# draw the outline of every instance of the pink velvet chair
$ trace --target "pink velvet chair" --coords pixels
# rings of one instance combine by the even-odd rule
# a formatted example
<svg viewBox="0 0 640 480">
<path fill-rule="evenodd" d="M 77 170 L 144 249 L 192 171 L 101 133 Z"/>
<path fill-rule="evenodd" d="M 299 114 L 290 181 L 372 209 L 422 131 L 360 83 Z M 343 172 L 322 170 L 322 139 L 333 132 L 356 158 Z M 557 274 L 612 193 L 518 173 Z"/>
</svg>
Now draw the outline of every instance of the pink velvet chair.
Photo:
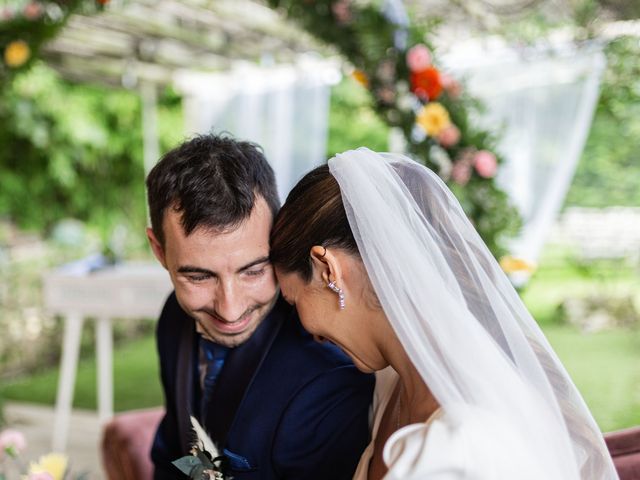
<svg viewBox="0 0 640 480">
<path fill-rule="evenodd" d="M 153 472 L 153 466 L 149 454 L 154 435 L 163 414 L 162 408 L 127 412 L 116 415 L 105 427 L 103 431 L 102 448 L 103 464 L 109 480 L 152 480 Z M 640 426 L 605 434 L 605 440 L 613 459 L 621 480 L 640 480 Z"/>
<path fill-rule="evenodd" d="M 608 433 L 604 437 L 621 480 L 640 480 L 640 426 L 627 429 Z"/>
<path fill-rule="evenodd" d="M 162 407 L 153 409 L 132 411 L 118 414 L 104 427 L 102 441 L 102 457 L 103 465 L 109 480 L 152 480 L 153 474 L 153 466 L 150 456 L 150 450 L 157 427 L 164 413 Z"/>
</svg>

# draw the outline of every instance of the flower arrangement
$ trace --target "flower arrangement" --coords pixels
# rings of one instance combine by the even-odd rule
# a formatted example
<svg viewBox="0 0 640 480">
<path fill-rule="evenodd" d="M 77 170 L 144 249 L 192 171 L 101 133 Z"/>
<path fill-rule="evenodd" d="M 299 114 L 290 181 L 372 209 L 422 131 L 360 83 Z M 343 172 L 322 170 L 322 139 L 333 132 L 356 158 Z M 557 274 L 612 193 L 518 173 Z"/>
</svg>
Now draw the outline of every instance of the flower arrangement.
<svg viewBox="0 0 640 480">
<path fill-rule="evenodd" d="M 269 0 L 269 4 L 300 24 L 324 42 L 334 45 L 353 66 L 353 77 L 370 92 L 373 108 L 389 126 L 402 132 L 408 154 L 438 173 L 449 185 L 460 201 L 468 216 L 493 253 L 499 258 L 504 252 L 500 242 L 504 235 L 516 232 L 520 225 L 519 215 L 495 181 L 502 159 L 495 152 L 495 140 L 490 133 L 476 128 L 469 119 L 469 114 L 480 107 L 478 103 L 465 92 L 461 81 L 439 67 L 428 37 L 438 19 L 432 19 L 430 23 L 411 25 L 401 2 L 393 0 Z"/>
<path fill-rule="evenodd" d="M 36 462 L 30 462 L 26 467 L 22 461 L 21 454 L 27 449 L 27 442 L 24 436 L 19 430 L 7 429 L 0 432 L 0 480 L 10 480 L 9 473 L 18 473 L 20 480 L 71 480 L 72 476 L 69 466 L 69 461 L 65 454 L 51 453 L 41 456 Z M 82 474 L 74 478 L 78 480 L 86 479 L 86 474 Z"/>
<path fill-rule="evenodd" d="M 233 478 L 229 473 L 228 457 L 219 453 L 217 448 L 213 442 L 199 423 L 195 417 L 190 417 L 195 436 L 195 440 L 191 451 L 191 455 L 185 456 L 173 462 L 176 467 L 191 479 L 196 480 L 232 480 Z"/>
</svg>

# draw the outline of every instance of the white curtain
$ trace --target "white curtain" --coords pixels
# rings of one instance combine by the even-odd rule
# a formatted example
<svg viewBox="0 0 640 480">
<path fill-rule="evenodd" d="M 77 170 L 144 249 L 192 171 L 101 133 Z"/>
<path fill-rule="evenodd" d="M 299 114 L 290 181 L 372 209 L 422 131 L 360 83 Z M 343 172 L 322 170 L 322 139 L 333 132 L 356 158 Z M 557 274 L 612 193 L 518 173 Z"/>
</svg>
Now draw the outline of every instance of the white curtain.
<svg viewBox="0 0 640 480">
<path fill-rule="evenodd" d="M 592 44 L 578 48 L 567 44 L 538 51 L 529 49 L 525 52 L 503 47 L 491 48 L 480 46 L 461 48 L 445 57 L 446 67 L 465 80 L 469 92 L 484 103 L 486 110 L 476 121 L 484 127 L 501 133 L 498 149 L 506 161 L 499 174 L 498 183 L 510 196 L 520 211 L 524 222 L 521 234 L 509 245 L 512 254 L 531 261 L 536 261 L 564 200 L 587 137 L 598 98 L 600 79 L 605 66 L 605 59 L 600 45 Z"/>
<path fill-rule="evenodd" d="M 175 84 L 184 96 L 185 127 L 188 134 L 212 131 L 219 132 L 227 131 L 239 139 L 252 141 L 262 146 L 266 156 L 275 171 L 280 195 L 282 200 L 304 173 L 326 160 L 326 149 L 330 91 L 330 86 L 340 79 L 339 71 L 334 62 L 307 57 L 295 65 L 284 65 L 265 67 L 249 64 L 240 64 L 228 72 L 217 74 L 207 74 L 191 72 L 181 72 L 175 76 Z"/>
</svg>

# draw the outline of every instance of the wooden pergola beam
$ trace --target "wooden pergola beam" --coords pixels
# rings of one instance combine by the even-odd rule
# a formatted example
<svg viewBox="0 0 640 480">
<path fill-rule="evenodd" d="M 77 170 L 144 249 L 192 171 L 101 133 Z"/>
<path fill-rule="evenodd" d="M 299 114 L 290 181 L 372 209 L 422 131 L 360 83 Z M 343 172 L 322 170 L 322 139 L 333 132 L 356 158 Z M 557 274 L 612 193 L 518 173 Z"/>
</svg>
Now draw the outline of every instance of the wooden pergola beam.
<svg viewBox="0 0 640 480">
<path fill-rule="evenodd" d="M 44 47 L 43 58 L 64 76 L 75 81 L 97 82 L 112 86 L 122 85 L 124 79 L 132 78 L 164 84 L 171 83 L 173 73 L 178 70 L 187 69 L 206 71 L 221 71 L 229 69 L 233 63 L 239 60 L 257 62 L 265 56 L 281 62 L 290 62 L 310 50 L 330 50 L 316 43 L 309 34 L 300 30 L 267 6 L 250 0 L 139 0 L 132 2 L 114 3 L 112 7 L 99 14 L 91 16 L 77 14 L 72 17 L 60 35 Z"/>
</svg>

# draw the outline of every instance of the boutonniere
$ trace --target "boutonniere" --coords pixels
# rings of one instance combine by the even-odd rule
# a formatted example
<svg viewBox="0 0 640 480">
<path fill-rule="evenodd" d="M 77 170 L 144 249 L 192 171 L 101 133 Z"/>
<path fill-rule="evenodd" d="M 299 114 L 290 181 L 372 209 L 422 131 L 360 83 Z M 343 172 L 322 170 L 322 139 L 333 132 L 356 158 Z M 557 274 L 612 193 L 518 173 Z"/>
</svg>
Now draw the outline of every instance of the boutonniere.
<svg viewBox="0 0 640 480">
<path fill-rule="evenodd" d="M 229 458 L 223 454 L 220 454 L 218 450 L 203 428 L 195 418 L 191 415 L 190 419 L 196 438 L 191 450 L 191 455 L 184 456 L 179 459 L 172 462 L 176 467 L 190 478 L 194 480 L 232 480 L 233 478 L 229 473 Z"/>
</svg>

